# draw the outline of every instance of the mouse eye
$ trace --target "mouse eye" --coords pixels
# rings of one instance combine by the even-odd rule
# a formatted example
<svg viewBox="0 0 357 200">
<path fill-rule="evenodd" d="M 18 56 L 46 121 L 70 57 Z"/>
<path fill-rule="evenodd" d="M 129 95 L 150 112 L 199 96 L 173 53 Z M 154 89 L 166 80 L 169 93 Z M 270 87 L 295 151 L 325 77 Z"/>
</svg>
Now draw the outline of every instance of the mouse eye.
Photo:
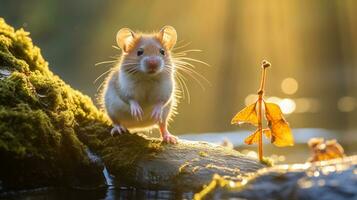
<svg viewBox="0 0 357 200">
<path fill-rule="evenodd" d="M 144 51 L 142 48 L 139 48 L 137 52 L 137 56 L 139 56 L 143 55 Z"/>
<path fill-rule="evenodd" d="M 160 54 L 165 55 L 165 50 L 161 48 L 160 51 L 159 49 Z"/>
</svg>

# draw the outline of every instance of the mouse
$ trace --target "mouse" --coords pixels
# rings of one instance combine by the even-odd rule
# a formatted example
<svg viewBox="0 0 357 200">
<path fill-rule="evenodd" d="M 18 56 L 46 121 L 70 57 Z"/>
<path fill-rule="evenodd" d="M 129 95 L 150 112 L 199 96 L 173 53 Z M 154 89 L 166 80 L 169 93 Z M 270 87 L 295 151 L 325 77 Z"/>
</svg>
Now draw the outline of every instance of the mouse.
<svg viewBox="0 0 357 200">
<path fill-rule="evenodd" d="M 158 128 L 160 132 L 163 142 L 174 144 L 178 143 L 178 138 L 169 132 L 168 128 L 168 124 L 175 113 L 177 102 L 175 95 L 176 85 L 174 77 L 175 69 L 175 64 L 171 56 L 171 51 L 175 45 L 177 40 L 177 33 L 174 27 L 170 26 L 164 26 L 160 31 L 149 33 L 135 32 L 128 28 L 123 28 L 118 31 L 116 35 L 116 42 L 122 53 L 117 63 L 106 78 L 102 96 L 103 107 L 113 124 L 111 135 L 126 133 L 135 130 Z"/>
</svg>

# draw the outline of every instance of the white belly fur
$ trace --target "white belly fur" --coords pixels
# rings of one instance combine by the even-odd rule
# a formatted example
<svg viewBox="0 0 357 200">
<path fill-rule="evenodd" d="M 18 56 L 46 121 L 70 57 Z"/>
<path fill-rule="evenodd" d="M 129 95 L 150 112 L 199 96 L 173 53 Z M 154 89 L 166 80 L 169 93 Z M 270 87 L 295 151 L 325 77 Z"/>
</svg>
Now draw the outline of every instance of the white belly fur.
<svg viewBox="0 0 357 200">
<path fill-rule="evenodd" d="M 167 82 L 163 83 L 157 82 L 150 83 L 149 85 L 142 85 L 141 87 L 139 83 L 135 85 L 131 84 L 126 80 L 122 80 L 126 83 L 120 85 L 120 87 L 115 86 L 115 79 L 111 78 L 106 88 L 104 96 L 105 107 L 108 115 L 110 117 L 114 124 L 119 124 L 129 129 L 136 129 L 149 128 L 156 125 L 157 123 L 151 116 L 153 109 L 156 103 L 158 103 L 158 99 L 162 99 L 166 101 L 163 109 L 162 118 L 165 121 L 169 115 L 172 109 L 172 105 L 171 101 L 172 95 L 172 88 L 167 87 Z M 125 92 L 124 96 L 131 96 L 139 103 L 143 110 L 142 120 L 138 121 L 131 115 L 130 106 L 126 101 L 124 101 L 119 97 L 118 92 Z M 119 89 L 120 88 L 120 91 L 116 91 Z M 113 75 L 115 76 L 115 72 Z"/>
</svg>

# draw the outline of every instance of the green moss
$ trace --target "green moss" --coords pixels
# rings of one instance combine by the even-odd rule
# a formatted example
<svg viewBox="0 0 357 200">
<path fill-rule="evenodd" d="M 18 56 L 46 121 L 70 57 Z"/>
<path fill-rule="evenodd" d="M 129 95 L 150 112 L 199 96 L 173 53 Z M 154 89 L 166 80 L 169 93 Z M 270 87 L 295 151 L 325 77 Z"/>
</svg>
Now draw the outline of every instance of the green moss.
<svg viewBox="0 0 357 200">
<path fill-rule="evenodd" d="M 272 158 L 268 157 L 263 157 L 262 161 L 260 162 L 263 164 L 264 164 L 269 167 L 274 166 L 274 160 Z"/>
<path fill-rule="evenodd" d="M 82 169 L 90 169 L 91 165 L 85 153 L 86 146 L 76 136 L 84 131 L 89 131 L 93 134 L 99 134 L 98 131 L 104 134 L 109 126 L 108 120 L 97 110 L 89 98 L 72 89 L 48 69 L 48 64 L 43 58 L 39 49 L 33 45 L 28 33 L 21 29 L 16 31 L 6 24 L 4 20 L 0 17 L 0 74 L 5 71 L 10 73 L 0 78 L 0 157 L 2 161 L 0 172 L 0 178 L 5 188 L 19 188 L 58 184 L 71 180 Z M 90 128 L 95 124 L 99 129 Z"/>
<path fill-rule="evenodd" d="M 191 165 L 190 164 L 189 162 L 186 162 L 182 164 L 179 168 L 179 174 L 188 173 L 188 172 L 187 168 Z"/>
<path fill-rule="evenodd" d="M 110 138 L 103 141 L 105 147 L 101 152 L 101 154 L 108 167 L 113 170 L 111 172 L 115 175 L 119 175 L 125 172 L 130 179 L 135 173 L 136 161 L 140 158 L 149 157 L 153 158 L 155 155 L 163 150 L 164 146 L 161 145 L 161 141 L 156 139 L 148 139 L 144 137 L 137 134 L 125 134 L 118 137 Z M 121 178 L 126 179 L 126 176 Z"/>
<path fill-rule="evenodd" d="M 203 157 L 207 157 L 208 155 L 206 152 L 202 151 L 200 151 L 199 154 L 199 156 Z"/>
</svg>

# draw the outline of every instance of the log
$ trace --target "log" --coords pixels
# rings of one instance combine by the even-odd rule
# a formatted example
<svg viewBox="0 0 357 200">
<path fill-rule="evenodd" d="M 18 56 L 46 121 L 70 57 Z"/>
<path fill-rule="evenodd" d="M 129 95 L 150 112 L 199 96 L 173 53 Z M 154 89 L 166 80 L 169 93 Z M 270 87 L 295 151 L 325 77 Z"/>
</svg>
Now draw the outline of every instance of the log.
<svg viewBox="0 0 357 200">
<path fill-rule="evenodd" d="M 266 166 L 258 161 L 243 155 L 237 151 L 217 145 L 204 142 L 197 142 L 185 140 L 179 140 L 178 144 L 174 145 L 170 144 L 162 144 L 160 139 L 148 138 L 139 134 L 127 134 L 114 138 L 110 138 L 104 141 L 106 147 L 100 153 L 110 172 L 115 176 L 118 181 L 123 181 L 129 185 L 144 189 L 174 190 L 178 188 L 184 191 L 193 191 L 201 189 L 205 184 L 209 183 L 215 173 L 219 174 L 223 176 L 238 176 L 247 173 L 254 172 Z"/>
</svg>

